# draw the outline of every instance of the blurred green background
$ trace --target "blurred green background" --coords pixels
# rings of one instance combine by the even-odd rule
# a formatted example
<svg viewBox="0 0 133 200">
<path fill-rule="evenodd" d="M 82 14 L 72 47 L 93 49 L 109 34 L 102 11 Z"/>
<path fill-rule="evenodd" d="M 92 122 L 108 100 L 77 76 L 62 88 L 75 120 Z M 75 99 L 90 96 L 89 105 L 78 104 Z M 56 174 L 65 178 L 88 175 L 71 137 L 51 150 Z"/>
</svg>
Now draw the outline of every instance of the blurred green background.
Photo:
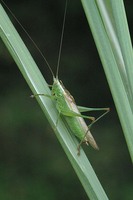
<svg viewBox="0 0 133 200">
<path fill-rule="evenodd" d="M 0 97 L 0 200 L 37 200 L 47 199 L 52 200 L 71 199 L 84 200 L 88 199 L 74 171 L 46 119 L 35 99 L 30 99 L 31 92 L 13 60 L 1 40 L 0 45 L 0 84 L 1 88 Z M 133 199 L 133 177 L 132 166 L 125 140 L 108 85 L 94 42 L 80 1 L 74 0 L 68 3 L 67 15 L 65 29 L 61 59 L 59 76 L 65 85 L 73 95 L 78 105 L 90 107 L 111 107 L 111 112 L 101 120 L 92 128 L 92 132 L 100 148 L 99 153 L 90 147 L 84 146 L 85 151 L 101 183 L 110 199 L 119 200 L 129 200 Z M 11 10 L 20 21 L 27 31 L 46 57 L 55 72 L 56 68 L 63 18 L 65 1 L 59 0 L 55 1 L 51 0 L 25 1 L 13 1 L 11 0 L 6 2 Z M 8 11 L 7 11 L 11 19 L 34 58 L 48 83 L 52 84 L 52 77 L 44 61 L 37 51 L 32 43 Z M 133 32 L 132 22 L 133 24 L 133 2 L 129 0 L 125 0 L 125 3 L 131 36 Z M 95 118 L 99 113 L 91 113 Z"/>
</svg>

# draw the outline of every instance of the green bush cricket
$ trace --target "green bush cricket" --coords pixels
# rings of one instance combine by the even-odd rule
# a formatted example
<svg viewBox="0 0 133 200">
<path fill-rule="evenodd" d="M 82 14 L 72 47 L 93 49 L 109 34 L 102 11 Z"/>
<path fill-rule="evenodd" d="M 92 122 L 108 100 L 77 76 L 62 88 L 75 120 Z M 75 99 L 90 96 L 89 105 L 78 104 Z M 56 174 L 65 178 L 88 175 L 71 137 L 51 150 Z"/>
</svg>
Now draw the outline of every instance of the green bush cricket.
<svg viewBox="0 0 133 200">
<path fill-rule="evenodd" d="M 65 21 L 66 16 L 67 4 L 67 0 L 66 2 L 64 16 L 60 45 L 58 59 L 57 67 L 56 76 L 54 74 L 49 64 L 44 56 L 45 55 L 42 55 L 53 76 L 53 83 L 51 91 L 51 96 L 44 94 L 37 94 L 30 96 L 32 97 L 39 96 L 37 95 L 42 95 L 51 98 L 55 100 L 57 109 L 59 113 L 58 116 L 56 123 L 56 128 L 58 125 L 58 120 L 61 114 L 64 117 L 69 127 L 76 137 L 80 139 L 80 142 L 77 148 L 78 152 L 78 155 L 80 155 L 80 147 L 83 143 L 90 144 L 93 148 L 98 150 L 99 148 L 94 139 L 90 131 L 90 127 L 101 118 L 106 114 L 109 112 L 109 108 L 89 108 L 85 107 L 77 106 L 73 97 L 69 92 L 64 86 L 62 82 L 58 78 L 59 67 L 61 52 L 63 38 Z M 95 120 L 95 118 L 90 116 L 88 116 L 81 114 L 82 112 L 95 111 L 101 111 L 99 110 L 105 111 L 104 113 Z M 86 123 L 85 124 L 84 118 L 91 120 L 92 120 L 92 122 L 88 127 Z M 40 49 L 37 48 L 40 53 Z"/>
<path fill-rule="evenodd" d="M 48 98 L 52 98 L 56 103 L 56 106 L 59 113 L 57 119 L 55 128 L 57 128 L 60 115 L 63 116 L 67 123 L 69 127 L 75 136 L 80 139 L 80 142 L 77 148 L 78 152 L 78 155 L 80 155 L 80 148 L 82 144 L 83 143 L 90 144 L 93 148 L 98 150 L 99 149 L 90 131 L 91 126 L 95 123 L 106 114 L 109 112 L 109 108 L 89 108 L 85 107 L 77 106 L 73 97 L 65 88 L 62 82 L 58 79 L 58 75 L 60 60 L 62 45 L 64 30 L 67 6 L 67 0 L 66 2 L 64 15 L 62 31 L 58 59 L 57 67 L 56 72 L 56 77 L 54 74 L 49 64 L 44 56 L 38 47 L 32 39 L 24 28 L 16 18 L 14 15 L 4 2 L 2 1 L 4 4 L 15 18 L 22 28 L 26 33 L 33 43 L 44 59 L 53 76 L 53 83 L 51 91 L 51 95 L 43 94 L 35 94 L 30 97 L 32 97 L 39 96 L 37 95 L 42 95 Z M 96 119 L 93 117 L 82 114 L 82 112 L 88 112 L 91 111 L 106 111 Z M 85 123 L 84 118 L 87 119 L 92 120 L 91 124 L 87 126 L 86 121 Z"/>
</svg>

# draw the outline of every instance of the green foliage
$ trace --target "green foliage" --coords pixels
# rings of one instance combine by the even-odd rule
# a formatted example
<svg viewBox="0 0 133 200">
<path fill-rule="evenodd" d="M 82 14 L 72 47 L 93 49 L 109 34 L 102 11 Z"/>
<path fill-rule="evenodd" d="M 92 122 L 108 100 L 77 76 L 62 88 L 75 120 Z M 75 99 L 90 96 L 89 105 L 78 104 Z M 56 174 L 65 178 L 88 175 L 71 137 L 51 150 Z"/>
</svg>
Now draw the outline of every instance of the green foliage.
<svg viewBox="0 0 133 200">
<path fill-rule="evenodd" d="M 125 136 L 129 150 L 132 161 L 133 159 L 133 112 L 133 81 L 133 53 L 132 48 L 127 22 L 124 8 L 123 1 L 120 0 L 116 1 L 107 1 L 103 2 L 97 0 L 96 2 L 87 0 L 82 0 L 83 6 L 89 23 L 101 58 L 103 65 L 110 87 L 119 116 L 121 123 Z"/>
<path fill-rule="evenodd" d="M 130 98 L 131 98 L 132 91 L 129 86 L 129 78 L 126 77 L 133 74 L 129 71 L 127 74 L 127 69 L 125 68 L 125 64 L 132 60 L 127 57 L 123 66 L 123 61 L 127 55 L 126 53 L 131 56 L 131 47 L 129 43 L 129 35 L 127 35 L 127 27 L 125 21 L 125 15 L 121 1 L 111 2 L 113 1 L 105 1 L 104 10 L 101 11 L 102 8 L 98 1 L 82 1 L 83 5 L 92 30 L 103 65 L 106 66 L 105 70 L 118 111 L 121 118 L 123 128 L 125 131 L 128 144 L 132 156 L 132 137 L 130 134 L 130 129 L 132 131 L 132 125 L 129 123 L 132 121 L 131 102 Z M 50 94 L 49 89 L 40 72 L 36 66 L 25 46 L 12 26 L 9 20 L 1 7 L 0 10 L 0 19 L 1 29 L 0 34 L 7 47 L 17 63 L 19 68 L 33 93 L 45 93 Z M 77 157 L 76 150 L 77 146 L 77 142 L 69 130 L 61 119 L 56 134 L 74 168 L 82 183 L 90 199 L 108 199 L 91 166 L 83 151 L 81 152 L 81 156 Z M 26 135 L 27 132 L 25 130 L 24 140 L 25 138 L 24 144 L 17 147 L 22 146 L 22 155 L 26 154 L 27 158 L 24 163 L 31 166 L 34 165 L 38 175 L 39 167 L 50 168 L 52 172 L 54 164 L 56 163 L 51 161 L 50 165 L 46 167 L 47 160 L 41 164 L 42 159 L 39 153 L 35 152 L 39 149 L 39 146 L 32 137 L 32 133 L 28 141 Z M 57 118 L 57 112 L 55 108 L 55 104 L 49 99 L 42 97 L 37 97 L 38 102 L 48 118 L 52 126 L 55 127 L 55 122 Z M 36 190 L 32 195 L 31 200 L 35 197 L 41 198 L 38 183 L 43 179 L 34 177 L 36 182 L 33 181 L 33 185 L 31 185 L 27 174 L 25 189 L 23 186 L 24 191 L 28 193 L 26 190 L 31 187 L 32 192 L 34 187 Z M 58 188 L 57 183 L 52 194 L 49 190 L 50 183 L 46 182 L 45 190 L 47 198 L 56 199 L 52 195 L 56 193 L 56 187 Z M 37 163 L 30 162 L 28 158 L 30 152 L 34 152 L 33 160 L 37 160 Z M 110 166 L 110 160 L 116 152 L 110 154 L 110 158 L 105 158 L 108 169 Z M 130 188 L 123 188 L 126 199 L 126 192 L 132 194 L 130 183 Z M 49 153 L 46 146 L 42 151 L 45 156 L 49 157 Z M 106 23 L 106 21 L 108 14 L 111 21 L 111 28 Z M 17 177 L 13 168 L 14 172 L 10 180 Z M 23 176 L 21 173 L 21 182 L 20 189 L 23 184 Z M 107 129 L 107 133 L 105 137 L 107 140 L 107 134 L 111 134 L 111 131 Z M 6 187 L 3 179 L 3 189 Z M 121 47 L 127 44 L 128 49 L 124 47 Z M 119 29 L 124 26 L 124 31 Z M 120 23 L 118 19 L 114 17 L 120 17 Z M 25 149 L 26 146 L 29 151 L 28 153 Z M 76 193 L 77 187 L 72 193 Z M 118 25 L 124 22 L 123 26 Z M 56 165 L 58 165 L 58 158 L 56 158 L 57 162 Z M 24 117 L 21 115 L 22 122 Z M 44 187 L 43 182 L 40 186 Z M 103 16 L 105 11 L 107 15 Z M 16 141 L 12 141 L 13 145 Z M 101 155 L 103 159 L 105 155 Z M 4 174 L 8 174 L 6 170 Z M 55 179 L 59 179 L 58 175 Z M 4 198 L 4 193 L 0 192 L 2 194 Z M 34 124 L 35 119 L 32 119 Z M 17 113 L 15 116 L 17 120 Z M 15 103 L 15 97 L 13 101 Z M 99 165 L 98 161 L 96 165 Z M 10 172 L 8 172 L 8 173 L 10 177 Z M 109 28 L 114 31 L 112 32 Z M 127 42 L 125 39 L 126 36 Z"/>
<path fill-rule="evenodd" d="M 81 151 L 81 155 L 79 157 L 77 154 L 77 142 L 76 140 L 70 132 L 66 125 L 63 123 L 62 119 L 59 120 L 57 129 L 55 131 L 55 125 L 58 115 L 54 102 L 48 98 L 41 96 L 37 96 L 39 97 L 36 97 L 41 107 L 48 119 L 56 133 L 56 135 L 58 138 L 61 144 L 77 174 L 86 192 L 91 199 L 108 199 L 92 167 L 83 151 Z M 25 79 L 27 82 L 33 93 L 34 94 L 39 94 L 41 93 L 50 94 L 50 91 L 40 72 L 38 68 L 34 62 L 29 52 L 16 31 L 12 25 L 9 19 L 6 15 L 2 8 L 3 7 L 0 7 L 1 21 L 1 36 L 5 44 L 13 57 Z"/>
</svg>

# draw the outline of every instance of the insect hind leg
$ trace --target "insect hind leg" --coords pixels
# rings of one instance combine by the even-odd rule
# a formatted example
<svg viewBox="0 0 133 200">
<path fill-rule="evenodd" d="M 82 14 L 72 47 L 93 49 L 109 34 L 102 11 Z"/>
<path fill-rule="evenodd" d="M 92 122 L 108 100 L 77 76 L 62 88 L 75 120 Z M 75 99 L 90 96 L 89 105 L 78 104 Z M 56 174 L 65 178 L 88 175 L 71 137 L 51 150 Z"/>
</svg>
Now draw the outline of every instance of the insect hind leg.
<svg viewBox="0 0 133 200">
<path fill-rule="evenodd" d="M 85 140 L 86 134 L 87 136 L 88 130 L 87 132 L 83 138 L 80 142 L 77 147 L 77 155 L 80 156 L 80 150 L 82 143 L 86 143 L 88 146 L 88 142 L 86 141 Z"/>
<path fill-rule="evenodd" d="M 77 155 L 80 155 L 80 148 L 82 144 L 82 143 L 86 143 L 86 145 L 89 145 L 90 144 L 94 149 L 99 150 L 99 148 L 97 144 L 90 131 L 91 125 L 96 121 L 92 122 L 88 127 L 88 130 L 86 132 L 84 136 L 80 142 L 77 148 L 78 152 L 77 151 Z"/>
<path fill-rule="evenodd" d="M 78 157 L 80 154 L 80 150 L 82 143 L 86 143 L 86 145 L 89 145 L 88 141 L 89 142 L 86 138 L 87 135 L 90 130 L 89 126 L 88 125 L 88 130 L 86 132 L 84 136 L 78 145 L 77 149 L 77 153 Z M 92 121 L 92 123 L 93 123 L 93 122 Z"/>
<path fill-rule="evenodd" d="M 92 123 L 88 125 L 88 129 L 90 129 L 92 126 L 94 124 L 98 121 L 110 111 L 110 109 L 108 108 L 104 109 L 107 110 L 105 112 L 93 121 L 92 122 Z"/>
</svg>

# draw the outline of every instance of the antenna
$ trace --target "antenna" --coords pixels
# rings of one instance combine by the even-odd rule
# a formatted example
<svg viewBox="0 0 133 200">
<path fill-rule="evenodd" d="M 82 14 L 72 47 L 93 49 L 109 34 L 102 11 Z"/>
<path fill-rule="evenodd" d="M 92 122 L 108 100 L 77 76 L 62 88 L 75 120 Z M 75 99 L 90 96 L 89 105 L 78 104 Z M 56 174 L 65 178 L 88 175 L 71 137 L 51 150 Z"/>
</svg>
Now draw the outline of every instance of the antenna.
<svg viewBox="0 0 133 200">
<path fill-rule="evenodd" d="M 65 8 L 63 22 L 61 36 L 59 50 L 58 56 L 57 67 L 56 74 L 56 78 L 58 78 L 58 74 L 59 70 L 60 61 L 62 46 L 64 31 L 66 17 L 67 5 L 67 0 L 66 1 Z"/>
<path fill-rule="evenodd" d="M 22 25 L 20 22 L 13 13 L 7 5 L 3 0 L 1 0 L 1 1 L 11 14 L 20 26 L 26 34 L 30 40 L 31 40 L 33 44 L 36 48 L 44 60 L 48 67 L 53 77 L 55 77 L 53 72 L 47 60 L 43 54 L 40 49 L 35 42 L 31 37 L 24 27 Z"/>
</svg>

